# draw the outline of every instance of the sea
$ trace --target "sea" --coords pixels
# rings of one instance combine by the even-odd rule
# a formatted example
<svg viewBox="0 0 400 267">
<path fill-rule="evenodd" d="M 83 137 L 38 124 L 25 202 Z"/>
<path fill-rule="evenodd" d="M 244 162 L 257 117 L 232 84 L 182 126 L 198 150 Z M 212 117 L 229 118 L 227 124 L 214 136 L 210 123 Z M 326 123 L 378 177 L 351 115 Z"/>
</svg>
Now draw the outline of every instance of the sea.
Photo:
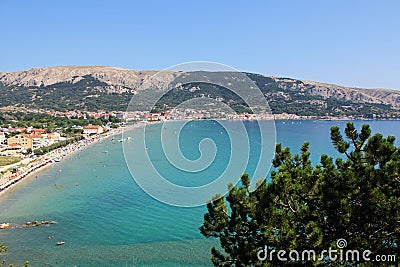
<svg viewBox="0 0 400 267">
<path fill-rule="evenodd" d="M 0 242 L 8 247 L 8 251 L 0 256 L 0 260 L 5 259 L 8 263 L 21 264 L 28 260 L 31 266 L 212 266 L 210 248 L 220 246 L 217 239 L 203 237 L 199 231 L 206 209 L 203 198 L 206 193 L 209 199 L 216 193 L 224 194 L 226 179 L 223 186 L 211 183 L 216 179 L 227 174 L 223 171 L 230 165 L 240 166 L 230 154 L 239 153 L 246 161 L 246 165 L 229 172 L 232 183 L 236 183 L 243 171 L 252 175 L 265 172 L 267 179 L 270 162 L 258 162 L 263 150 L 274 151 L 270 144 L 277 142 L 290 149 L 294 153 L 298 153 L 303 142 L 310 142 L 311 161 L 316 165 L 322 153 L 335 157 L 341 157 L 332 146 L 329 136 L 331 127 L 337 124 L 343 131 L 346 121 L 279 120 L 275 122 L 276 135 L 272 131 L 267 137 L 271 139 L 269 144 L 263 144 L 258 123 L 249 121 L 241 122 L 230 122 L 233 130 L 239 123 L 246 128 L 248 151 L 233 144 L 232 134 L 216 121 L 189 121 L 178 131 L 166 131 L 175 127 L 169 125 L 157 124 L 146 126 L 145 148 L 139 148 L 137 139 L 143 141 L 143 128 L 132 129 L 121 136 L 110 137 L 72 154 L 42 171 L 30 176 L 0 196 L 0 222 L 12 223 L 12 228 L 0 231 Z M 140 163 L 144 155 L 149 155 L 151 165 L 168 184 L 175 184 L 179 190 L 157 195 L 157 190 L 147 190 L 148 183 L 154 183 L 154 188 L 162 189 L 156 179 L 146 177 L 146 163 Z M 353 121 L 359 130 L 362 124 L 370 124 L 373 133 L 380 132 L 385 136 L 392 135 L 400 137 L 400 121 Z M 198 197 L 190 191 L 180 192 L 181 188 L 205 188 L 201 185 L 207 185 L 208 190 L 200 196 L 197 202 L 189 198 L 180 198 L 179 193 Z M 47 226 L 21 227 L 26 221 L 56 221 L 57 224 Z M 179 153 L 164 154 L 168 141 L 178 145 Z M 188 169 L 184 169 L 177 161 L 188 159 Z M 189 165 L 194 161 L 200 169 L 193 171 Z M 164 128 L 165 132 L 162 140 L 159 134 Z M 195 161 L 204 156 L 206 162 Z M 261 172 L 256 171 L 260 166 L 264 166 Z M 60 241 L 65 241 L 64 245 L 56 245 Z"/>
</svg>

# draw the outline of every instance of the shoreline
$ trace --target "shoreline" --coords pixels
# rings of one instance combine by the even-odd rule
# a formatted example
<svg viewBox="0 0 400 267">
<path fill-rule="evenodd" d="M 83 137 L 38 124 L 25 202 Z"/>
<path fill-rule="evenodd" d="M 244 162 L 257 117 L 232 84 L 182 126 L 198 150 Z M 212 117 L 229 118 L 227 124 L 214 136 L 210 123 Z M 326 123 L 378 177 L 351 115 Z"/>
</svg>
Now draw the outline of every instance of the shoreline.
<svg viewBox="0 0 400 267">
<path fill-rule="evenodd" d="M 105 139 L 115 135 L 122 134 L 124 130 L 130 130 L 135 128 L 138 126 L 134 125 L 127 128 L 122 128 L 114 129 L 109 131 L 104 134 L 95 135 L 87 139 L 83 139 L 74 143 L 68 145 L 64 147 L 56 149 L 45 154 L 35 159 L 28 163 L 26 167 L 21 168 L 28 168 L 17 172 L 17 173 L 6 176 L 6 172 L 0 180 L 2 183 L 0 186 L 0 197 L 11 190 L 18 183 L 26 178 L 28 178 L 35 174 L 56 163 L 56 159 L 61 159 L 76 152 L 87 148 L 91 145 L 99 142 Z"/>
<path fill-rule="evenodd" d="M 164 121 L 151 121 L 141 122 L 121 128 L 113 129 L 103 134 L 98 134 L 86 139 L 81 140 L 61 148 L 56 149 L 45 154 L 29 162 L 26 167 L 20 168 L 28 168 L 17 172 L 16 174 L 12 174 L 5 177 L 7 173 L 11 172 L 10 170 L 0 178 L 0 197 L 11 190 L 17 183 L 30 177 L 34 174 L 39 172 L 56 163 L 56 159 L 61 159 L 76 152 L 84 149 L 109 137 L 120 134 L 124 135 L 124 131 L 127 131 L 154 124 L 169 122 L 173 122 L 175 120 L 168 120 Z M 370 121 L 374 120 L 379 121 L 400 121 L 400 119 L 368 119 L 334 118 L 325 119 L 319 118 L 320 119 L 304 118 L 275 118 L 274 121 L 299 121 L 303 120 L 334 121 Z M 233 121 L 255 121 L 266 120 L 264 119 L 249 119 L 245 120 L 235 119 Z"/>
<path fill-rule="evenodd" d="M 0 179 L 0 183 L 3 182 L 0 186 L 0 197 L 11 190 L 19 182 L 28 178 L 35 174 L 56 163 L 56 158 L 61 159 L 66 157 L 78 151 L 83 150 L 87 148 L 91 145 L 102 141 L 107 138 L 117 135 L 121 134 L 123 136 L 124 131 L 128 131 L 142 127 L 148 124 L 155 124 L 158 122 L 153 122 L 149 123 L 138 123 L 121 128 L 113 129 L 103 134 L 98 134 L 86 139 L 81 140 L 61 148 L 58 148 L 43 155 L 42 155 L 28 163 L 28 169 L 18 172 L 10 177 L 4 177 L 5 173 Z M 8 179 L 5 183 L 1 180 Z"/>
</svg>

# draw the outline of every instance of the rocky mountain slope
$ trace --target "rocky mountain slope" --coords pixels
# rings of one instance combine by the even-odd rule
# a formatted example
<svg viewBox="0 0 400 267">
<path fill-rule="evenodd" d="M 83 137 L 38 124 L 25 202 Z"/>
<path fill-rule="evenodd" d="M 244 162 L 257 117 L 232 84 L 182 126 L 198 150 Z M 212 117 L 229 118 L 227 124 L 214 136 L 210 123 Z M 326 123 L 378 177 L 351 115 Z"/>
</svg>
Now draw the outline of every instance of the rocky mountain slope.
<svg viewBox="0 0 400 267">
<path fill-rule="evenodd" d="M 0 82 L 8 86 L 39 87 L 45 87 L 60 83 L 68 83 L 75 84 L 84 79 L 85 76 L 89 75 L 107 85 L 98 88 L 100 91 L 121 93 L 128 89 L 136 90 L 140 85 L 141 87 L 143 81 L 147 80 L 158 71 L 138 71 L 112 67 L 94 66 L 82 67 L 84 66 L 67 66 L 63 67 L 37 68 L 18 72 L 0 73 Z M 161 80 L 155 85 L 162 87 L 172 81 L 174 76 L 171 72 L 171 75 L 164 75 L 162 80 Z"/>
<path fill-rule="evenodd" d="M 99 109 L 125 110 L 130 98 L 144 88 L 156 88 L 162 90 L 166 89 L 176 78 L 186 74 L 181 72 L 165 72 L 161 75 L 153 76 L 159 71 L 139 71 L 111 67 L 95 66 L 82 67 L 78 66 L 39 68 L 18 72 L 0 73 L 0 106 L 17 105 L 33 106 L 56 109 L 85 109 L 90 110 Z M 357 115 L 374 114 L 388 116 L 399 113 L 400 105 L 400 91 L 393 90 L 375 89 L 349 88 L 341 86 L 316 82 L 276 77 L 271 77 L 250 73 L 245 74 L 256 83 L 265 95 L 274 113 L 295 113 L 299 115 Z M 167 104 L 202 95 L 219 98 L 233 105 L 243 104 L 230 93 L 214 86 L 191 83 L 183 87 L 186 91 L 170 95 L 168 100 L 162 103 Z M 226 79 L 233 74 L 225 73 Z M 200 90 L 191 90 L 198 87 Z"/>
</svg>

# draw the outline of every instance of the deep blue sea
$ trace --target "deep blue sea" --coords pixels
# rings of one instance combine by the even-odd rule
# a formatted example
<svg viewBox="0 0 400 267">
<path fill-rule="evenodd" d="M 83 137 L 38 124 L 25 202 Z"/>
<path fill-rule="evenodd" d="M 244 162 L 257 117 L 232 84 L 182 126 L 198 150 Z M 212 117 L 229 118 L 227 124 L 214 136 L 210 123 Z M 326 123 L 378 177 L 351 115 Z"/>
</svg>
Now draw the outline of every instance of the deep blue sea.
<svg viewBox="0 0 400 267">
<path fill-rule="evenodd" d="M 223 175 L 227 164 L 239 166 L 241 157 L 247 158 L 246 172 L 253 174 L 261 151 L 271 148 L 261 144 L 257 124 L 253 122 L 245 122 L 250 148 L 247 155 L 245 150 L 232 144 L 230 137 L 221 125 L 212 121 L 195 121 L 187 124 L 180 133 L 178 145 L 182 154 L 173 153 L 167 157 L 163 152 L 163 147 L 158 134 L 163 124 L 149 125 L 146 137 L 145 149 L 136 148 L 136 143 L 143 131 L 139 128 L 123 134 L 132 138 L 123 142 L 118 142 L 121 136 L 106 139 L 83 150 L 68 156 L 61 161 L 38 173 L 18 184 L 10 191 L 0 196 L 0 222 L 9 222 L 15 224 L 36 220 L 54 220 L 59 224 L 48 226 L 0 230 L 0 242 L 10 247 L 8 252 L 0 257 L 12 263 L 21 264 L 29 259 L 30 266 L 212 266 L 210 260 L 210 248 L 218 244 L 218 240 L 206 239 L 199 233 L 206 207 L 199 205 L 193 207 L 179 207 L 179 201 L 170 206 L 145 193 L 132 177 L 126 163 L 123 150 L 127 153 L 131 171 L 139 176 L 144 174 L 145 165 L 141 163 L 140 155 L 149 154 L 154 168 L 169 182 L 185 187 L 198 187 L 204 184 L 210 184 L 215 177 Z M 320 154 L 325 153 L 334 156 L 339 156 L 332 147 L 329 137 L 330 126 L 337 125 L 343 129 L 345 122 L 339 121 L 281 121 L 276 121 L 276 141 L 291 148 L 291 152 L 298 152 L 302 143 L 306 141 L 310 142 L 310 150 L 313 163 L 317 163 Z M 203 155 L 209 154 L 207 149 L 211 150 L 213 158 L 209 164 L 197 162 L 198 166 L 205 167 L 199 172 L 183 171 L 172 167 L 168 159 L 178 160 L 182 156 L 193 162 Z M 363 123 L 370 124 L 373 132 L 380 132 L 385 135 L 400 136 L 400 121 L 355 121 L 358 130 Z M 166 128 L 166 144 L 175 138 L 176 132 L 169 133 Z M 167 195 L 159 197 L 163 200 L 177 200 L 168 196 L 180 194 L 172 191 Z M 237 181 L 241 172 L 230 174 L 233 182 Z M 214 145 L 205 143 L 199 147 L 202 139 L 213 140 Z M 242 155 L 235 160 L 229 153 L 238 153 Z M 55 246 L 60 239 L 67 243 L 62 246 Z M 216 188 L 212 194 L 218 193 L 220 189 Z M 264 166 L 268 166 L 270 162 L 265 162 Z M 148 181 L 154 182 L 150 176 Z"/>
</svg>

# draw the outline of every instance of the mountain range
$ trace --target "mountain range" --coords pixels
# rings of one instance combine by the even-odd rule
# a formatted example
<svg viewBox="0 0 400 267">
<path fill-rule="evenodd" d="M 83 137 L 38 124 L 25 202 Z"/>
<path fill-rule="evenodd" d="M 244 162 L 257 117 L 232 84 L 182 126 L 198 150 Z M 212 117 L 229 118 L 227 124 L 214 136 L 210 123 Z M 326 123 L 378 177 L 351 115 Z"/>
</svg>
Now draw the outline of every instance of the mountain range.
<svg viewBox="0 0 400 267">
<path fill-rule="evenodd" d="M 125 111 L 132 96 L 148 88 L 159 90 L 165 90 L 174 85 L 175 80 L 197 72 L 163 72 L 157 75 L 158 71 L 154 70 L 141 71 L 101 66 L 64 66 L 60 67 L 37 68 L 16 72 L 0 72 L 0 106 L 19 106 L 43 108 L 62 111 L 75 109 L 93 111 L 101 109 Z M 352 88 L 330 84 L 289 78 L 266 76 L 254 73 L 243 73 L 259 87 L 267 100 L 273 113 L 287 113 L 308 116 L 312 115 L 321 116 L 329 115 L 334 116 L 343 116 L 392 118 L 400 116 L 400 90 Z M 246 111 L 246 103 L 236 95 L 221 86 L 197 82 L 190 82 L 186 84 L 179 84 L 179 88 L 172 90 L 161 100 L 157 106 L 160 110 L 172 107 L 188 99 L 195 97 L 205 96 L 217 99 L 226 103 L 238 111 Z M 228 80 L 235 75 L 229 72 L 220 72 L 219 75 Z"/>
</svg>

